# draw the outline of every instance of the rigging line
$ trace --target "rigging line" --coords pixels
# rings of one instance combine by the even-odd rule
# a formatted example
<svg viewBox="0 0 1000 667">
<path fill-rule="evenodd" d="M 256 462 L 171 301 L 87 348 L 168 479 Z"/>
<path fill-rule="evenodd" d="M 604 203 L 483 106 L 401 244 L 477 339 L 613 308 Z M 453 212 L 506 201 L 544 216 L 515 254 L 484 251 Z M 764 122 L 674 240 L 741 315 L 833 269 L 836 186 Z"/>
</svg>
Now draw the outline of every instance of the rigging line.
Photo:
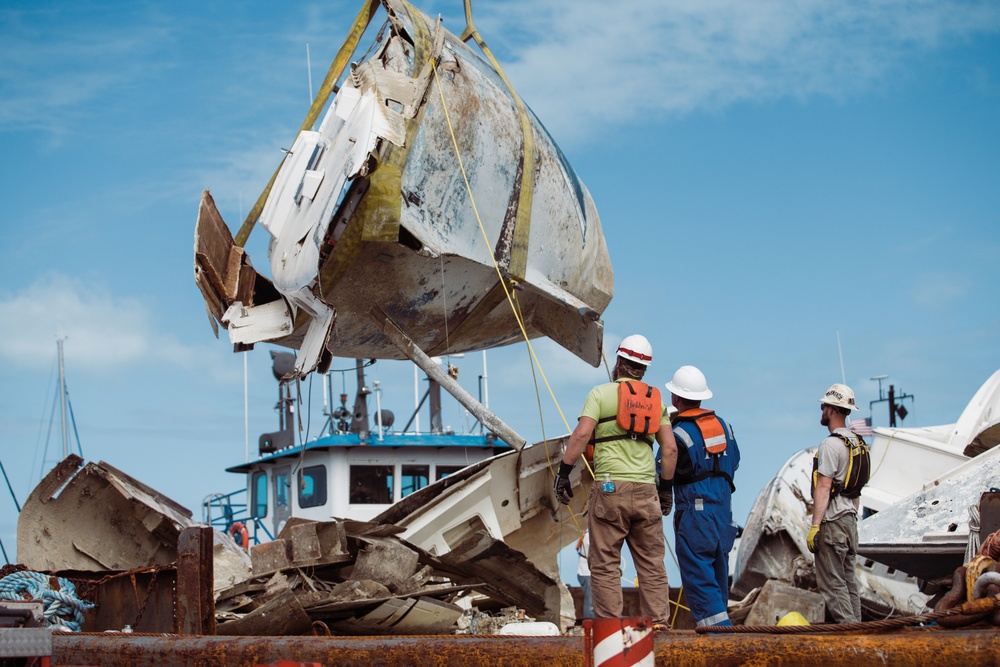
<svg viewBox="0 0 1000 667">
<path fill-rule="evenodd" d="M 887 440 L 886 445 L 881 458 L 880 459 L 874 470 L 872 470 L 870 474 L 870 478 L 874 477 L 877 473 L 881 467 L 885 460 L 887 456 L 889 447 L 896 434 L 895 430 Z M 874 434 L 872 437 L 872 444 L 874 444 Z"/>
<path fill-rule="evenodd" d="M 45 464 L 44 453 L 41 463 L 38 462 L 42 433 L 42 426 L 44 423 L 44 411 L 39 422 L 39 430 L 36 439 L 32 464 L 31 471 L 34 471 L 36 462 L 39 467 L 39 481 L 42 476 L 42 470 Z M 50 373 L 48 382 L 44 396 L 48 396 L 52 390 L 55 373 L 57 366 L 58 356 L 53 361 L 50 367 Z M 49 427 L 50 429 L 54 415 L 50 413 Z M 52 413 L 54 413 L 54 403 L 53 405 Z M 44 403 L 42 409 L 44 410 Z"/>
<path fill-rule="evenodd" d="M 540 362 L 535 355 L 534 350 L 529 341 L 527 341 L 527 346 L 531 357 L 538 366 L 540 373 L 567 431 L 572 433 L 572 431 L 558 401 L 555 396 L 554 392 L 548 382 Z M 584 464 L 594 479 L 596 479 L 596 473 L 585 456 L 581 456 Z M 520 309 L 519 300 L 515 292 L 513 296 L 514 305 L 516 306 L 516 315 L 521 319 L 523 319 Z M 537 383 L 536 381 L 536 394 L 538 394 Z M 534 377 L 534 366 L 532 366 L 532 372 Z M 540 397 L 539 399 L 540 412 L 541 412 Z M 551 471 L 552 467 L 550 462 L 549 470 Z"/>
<path fill-rule="evenodd" d="M 50 414 L 49 427 L 46 435 L 45 446 L 39 472 L 39 480 L 43 477 L 48 460 L 47 455 L 48 448 L 51 438 L 54 421 L 54 415 L 58 401 L 59 390 L 57 388 L 53 395 L 53 401 Z"/>
<path fill-rule="evenodd" d="M 73 433 L 76 440 L 79 455 L 83 458 L 82 446 L 80 440 L 73 410 L 71 402 L 68 397 L 68 390 L 67 392 L 67 403 L 70 419 L 73 429 Z"/>
<path fill-rule="evenodd" d="M 307 411 L 305 435 L 303 440 L 303 444 L 307 442 L 311 431 L 311 405 L 313 382 L 314 374 L 310 373 L 307 393 Z"/>
<path fill-rule="evenodd" d="M 8 557 L 5 549 L 3 545 L 2 539 L 0 539 L 0 552 L 2 552 L 5 562 L 5 564 L 10 564 L 10 561 Z"/>
<path fill-rule="evenodd" d="M 435 67 L 433 70 L 441 101 L 455 153 L 478 225 L 487 248 L 491 246 L 485 231 L 471 188 L 465 168 L 458 147 L 439 76 Z M 500 270 L 496 258 L 490 253 L 491 258 L 500 283 L 533 359 L 539 366 L 539 370 L 554 402 L 558 408 L 559 404 L 539 362 L 527 334 L 523 319 L 514 304 L 510 289 Z M 570 430 L 569 425 L 559 408 L 566 429 Z"/>
<path fill-rule="evenodd" d="M 2 472 L 4 478 L 13 501 L 17 510 L 19 514 L 21 510 L 21 507 L 17 499 L 5 469 L 1 460 L 0 462 L 0 472 Z"/>
</svg>

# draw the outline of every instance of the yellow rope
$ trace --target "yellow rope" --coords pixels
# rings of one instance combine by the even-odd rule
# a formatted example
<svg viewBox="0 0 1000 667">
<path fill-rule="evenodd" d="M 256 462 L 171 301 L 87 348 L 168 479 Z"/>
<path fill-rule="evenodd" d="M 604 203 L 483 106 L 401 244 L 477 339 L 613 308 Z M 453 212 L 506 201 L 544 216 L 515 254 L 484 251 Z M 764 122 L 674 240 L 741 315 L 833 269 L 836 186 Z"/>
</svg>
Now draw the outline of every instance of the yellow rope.
<svg viewBox="0 0 1000 667">
<path fill-rule="evenodd" d="M 874 478 L 876 474 L 885 460 L 887 456 L 889 447 L 892 441 L 896 434 L 894 431 L 893 433 L 888 439 L 884 450 L 882 456 L 874 470 L 872 470 L 869 477 Z M 874 434 L 872 437 L 874 442 Z"/>
<path fill-rule="evenodd" d="M 493 253 L 489 253 L 500 284 L 528 349 L 532 366 L 533 378 L 536 366 L 563 421 L 565 428 L 570 431 L 569 425 L 534 350 L 526 331 L 522 314 L 511 289 L 501 271 Z M 441 82 L 436 68 L 433 69 L 434 77 L 455 154 L 478 226 L 487 249 L 491 247 L 471 187 L 458 145 Z M 552 474 L 552 457 L 543 430 L 543 436 L 550 475 Z M 570 514 L 578 530 L 582 533 L 576 515 L 570 509 Z M 595 474 L 584 456 L 585 463 L 593 478 Z M 539 407 L 540 421 L 544 424 L 540 400 Z M 540 394 L 535 381 L 536 397 Z"/>
</svg>

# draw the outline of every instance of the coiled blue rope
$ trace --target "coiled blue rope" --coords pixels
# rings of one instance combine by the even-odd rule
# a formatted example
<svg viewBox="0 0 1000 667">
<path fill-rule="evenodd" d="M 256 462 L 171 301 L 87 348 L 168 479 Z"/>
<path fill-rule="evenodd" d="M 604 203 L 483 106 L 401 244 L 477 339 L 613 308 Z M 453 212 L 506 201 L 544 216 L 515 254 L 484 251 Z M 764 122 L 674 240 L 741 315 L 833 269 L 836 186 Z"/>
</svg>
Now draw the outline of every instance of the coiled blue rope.
<svg viewBox="0 0 1000 667">
<path fill-rule="evenodd" d="M 0 579 L 0 600 L 10 600 L 23 601 L 27 599 L 25 593 L 32 600 L 42 602 L 44 618 L 49 625 L 62 625 L 76 632 L 80 631 L 83 621 L 83 612 L 92 609 L 94 605 L 77 597 L 74 584 L 67 579 L 57 578 L 60 591 L 50 589 L 50 575 L 29 571 L 19 571 Z"/>
</svg>

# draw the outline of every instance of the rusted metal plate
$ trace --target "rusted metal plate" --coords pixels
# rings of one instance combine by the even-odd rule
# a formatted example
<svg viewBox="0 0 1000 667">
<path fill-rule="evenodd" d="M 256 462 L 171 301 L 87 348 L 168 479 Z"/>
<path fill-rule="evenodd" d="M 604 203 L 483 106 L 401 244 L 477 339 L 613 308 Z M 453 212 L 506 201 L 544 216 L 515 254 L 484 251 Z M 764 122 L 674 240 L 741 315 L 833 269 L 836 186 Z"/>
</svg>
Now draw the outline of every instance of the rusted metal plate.
<svg viewBox="0 0 1000 667">
<path fill-rule="evenodd" d="M 85 613 L 83 628 L 84 632 L 120 631 L 127 626 L 139 633 L 176 633 L 175 604 L 176 572 L 173 567 L 158 567 L 139 570 L 113 573 L 65 572 L 60 574 L 75 582 L 79 596 L 94 603 L 95 607 Z"/>
<path fill-rule="evenodd" d="M 213 557 L 213 530 L 208 527 L 196 527 L 186 529 L 181 533 L 178 546 L 176 600 L 176 630 L 182 634 L 215 634 L 216 628 L 214 596 L 213 590 L 214 580 Z"/>
<path fill-rule="evenodd" d="M 211 637 L 57 634 L 52 637 L 52 667 L 73 665 L 171 667 L 246 667 L 286 660 L 342 667 L 365 667 L 378 664 L 447 667 L 539 667 L 584 667 L 585 661 L 583 637 L 438 636 L 379 638 L 343 637 Z M 691 667 L 725 667 L 741 665 L 823 665 L 827 667 L 855 667 L 859 665 L 893 665 L 899 667 L 976 667 L 1000 664 L 1000 634 L 995 629 L 947 631 L 936 627 L 883 634 L 730 635 L 704 636 L 685 631 L 657 635 L 654 644 L 655 664 Z"/>
</svg>

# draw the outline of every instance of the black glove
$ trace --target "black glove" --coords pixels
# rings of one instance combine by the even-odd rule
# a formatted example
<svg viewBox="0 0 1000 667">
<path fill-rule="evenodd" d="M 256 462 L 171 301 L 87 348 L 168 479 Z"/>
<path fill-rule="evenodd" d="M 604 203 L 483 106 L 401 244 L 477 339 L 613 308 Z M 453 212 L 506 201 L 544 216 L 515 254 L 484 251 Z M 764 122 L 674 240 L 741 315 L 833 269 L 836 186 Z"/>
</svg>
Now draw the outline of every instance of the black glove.
<svg viewBox="0 0 1000 667">
<path fill-rule="evenodd" d="M 558 473 L 554 482 L 554 491 L 557 499 L 561 504 L 568 505 L 571 501 L 573 494 L 569 477 L 573 466 L 561 461 Z"/>
<path fill-rule="evenodd" d="M 659 486 L 658 490 L 661 512 L 663 516 L 669 515 L 673 506 L 673 497 L 672 492 L 673 484 L 672 480 L 668 481 L 661 478 L 659 481 Z"/>
</svg>

